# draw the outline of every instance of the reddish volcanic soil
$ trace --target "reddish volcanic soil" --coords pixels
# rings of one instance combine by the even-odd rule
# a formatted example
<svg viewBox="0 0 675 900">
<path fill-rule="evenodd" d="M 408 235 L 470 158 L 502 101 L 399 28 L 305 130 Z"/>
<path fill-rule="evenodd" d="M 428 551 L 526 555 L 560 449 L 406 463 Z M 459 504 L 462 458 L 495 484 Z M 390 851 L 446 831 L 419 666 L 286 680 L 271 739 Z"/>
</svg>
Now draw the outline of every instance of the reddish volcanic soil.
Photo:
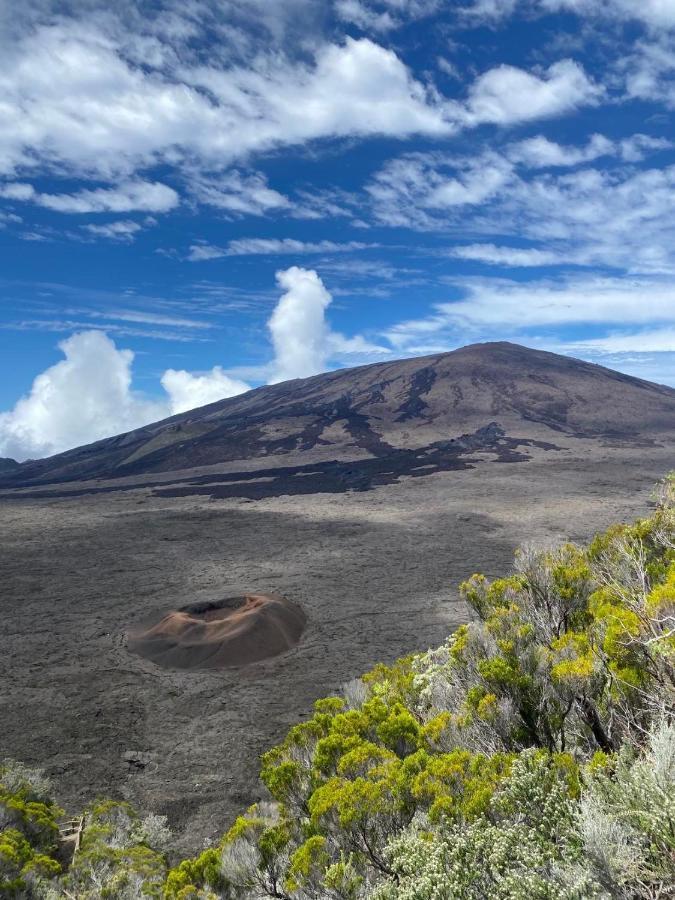
<svg viewBox="0 0 675 900">
<path fill-rule="evenodd" d="M 299 606 L 277 595 L 256 594 L 189 606 L 166 614 L 128 632 L 128 647 L 130 651 L 167 668 L 193 669 L 220 668 L 240 666 L 278 655 L 294 647 L 300 639 L 306 623 L 306 616 Z"/>
</svg>

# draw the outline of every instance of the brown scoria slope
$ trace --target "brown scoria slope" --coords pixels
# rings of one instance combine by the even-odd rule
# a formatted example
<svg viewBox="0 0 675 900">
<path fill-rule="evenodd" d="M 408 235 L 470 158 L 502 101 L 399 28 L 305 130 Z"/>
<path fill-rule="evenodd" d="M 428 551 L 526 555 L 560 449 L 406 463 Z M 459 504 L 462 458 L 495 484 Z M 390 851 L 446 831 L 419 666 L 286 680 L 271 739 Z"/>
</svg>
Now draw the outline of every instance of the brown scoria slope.
<svg viewBox="0 0 675 900">
<path fill-rule="evenodd" d="M 128 634 L 128 646 L 130 651 L 168 668 L 195 669 L 216 669 L 245 665 L 284 653 L 296 645 L 300 639 L 306 623 L 306 617 L 299 606 L 277 595 L 251 594 L 246 596 L 195 604 L 163 614 L 154 614 L 149 620 L 131 628 Z"/>
<path fill-rule="evenodd" d="M 483 449 L 506 438 L 562 442 L 565 435 L 616 441 L 649 440 L 675 430 L 675 390 L 571 358 L 503 342 L 471 345 L 448 353 L 363 366 L 259 388 L 125 434 L 0 473 L 0 484 L 7 487 L 166 473 L 237 463 L 265 459 L 265 466 L 287 465 L 311 459 L 366 460 L 439 446 L 462 436 L 469 441 L 468 450 Z"/>
</svg>

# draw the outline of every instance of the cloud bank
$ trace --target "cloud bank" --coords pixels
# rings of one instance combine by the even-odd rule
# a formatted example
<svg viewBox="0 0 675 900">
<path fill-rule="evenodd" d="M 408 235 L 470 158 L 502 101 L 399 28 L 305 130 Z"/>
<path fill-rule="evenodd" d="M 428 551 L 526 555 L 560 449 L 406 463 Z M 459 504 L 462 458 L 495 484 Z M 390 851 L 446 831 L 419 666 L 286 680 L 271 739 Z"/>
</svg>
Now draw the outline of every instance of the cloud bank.
<svg viewBox="0 0 675 900">
<path fill-rule="evenodd" d="M 20 18 L 0 47 L 0 174 L 8 178 L 0 194 L 18 202 L 30 202 L 61 213 L 122 212 L 168 212 L 180 203 L 175 187 L 142 179 L 141 173 L 164 163 L 194 201 L 238 215 L 288 209 L 290 200 L 267 184 L 262 174 L 235 169 L 254 154 L 331 138 L 446 136 L 487 123 L 506 125 L 562 114 L 597 101 L 601 92 L 578 64 L 567 58 L 532 73 L 507 64 L 480 73 L 461 100 L 442 96 L 432 84 L 416 78 L 398 54 L 366 37 L 316 41 L 312 53 L 294 56 L 274 47 L 265 52 L 249 47 L 240 62 L 230 45 L 229 53 L 195 56 L 197 20 L 186 14 L 162 25 L 149 14 L 132 28 L 120 14 L 84 11 L 77 17 L 38 15 Z M 439 4 L 430 0 L 382 0 L 374 14 L 392 22 L 431 13 Z M 59 176 L 100 181 L 103 185 L 68 194 L 43 192 L 24 179 L 47 172 Z M 336 9 L 344 18 L 373 14 L 370 3 L 342 2 Z"/>
</svg>

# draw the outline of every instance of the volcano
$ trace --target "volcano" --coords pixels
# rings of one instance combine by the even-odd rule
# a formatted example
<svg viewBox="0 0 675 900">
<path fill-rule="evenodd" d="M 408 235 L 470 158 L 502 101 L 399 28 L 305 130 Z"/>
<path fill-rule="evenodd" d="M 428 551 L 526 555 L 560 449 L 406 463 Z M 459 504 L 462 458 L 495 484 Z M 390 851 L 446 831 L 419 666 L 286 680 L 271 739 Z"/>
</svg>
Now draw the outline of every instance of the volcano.
<svg viewBox="0 0 675 900">
<path fill-rule="evenodd" d="M 106 482 L 110 490 L 123 486 L 125 479 L 181 483 L 187 476 L 202 494 L 207 490 L 195 480 L 201 474 L 208 484 L 221 472 L 229 474 L 215 495 L 255 498 L 283 493 L 360 491 L 406 474 L 431 473 L 465 466 L 472 453 L 492 451 L 499 461 L 522 460 L 533 445 L 553 449 L 571 438 L 640 444 L 671 434 L 675 428 L 675 390 L 568 357 L 503 342 L 471 345 L 452 352 L 363 366 L 267 386 L 184 413 L 142 428 L 44 459 L 0 469 L 2 487 L 21 487 L 96 480 Z"/>
</svg>

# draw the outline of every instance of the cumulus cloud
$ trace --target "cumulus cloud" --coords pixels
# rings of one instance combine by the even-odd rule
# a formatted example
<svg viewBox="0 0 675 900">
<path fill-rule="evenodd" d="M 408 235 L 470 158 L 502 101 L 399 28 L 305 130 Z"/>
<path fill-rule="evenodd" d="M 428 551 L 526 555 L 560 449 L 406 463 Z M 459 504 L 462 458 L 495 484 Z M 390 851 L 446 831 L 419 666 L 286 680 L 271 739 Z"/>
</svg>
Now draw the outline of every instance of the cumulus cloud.
<svg viewBox="0 0 675 900">
<path fill-rule="evenodd" d="M 225 398 L 238 395 L 251 389 L 250 385 L 243 381 L 227 375 L 220 366 L 216 366 L 207 373 L 197 374 L 182 370 L 167 369 L 161 379 L 161 384 L 169 396 L 171 413 L 176 414 L 209 404 Z"/>
<path fill-rule="evenodd" d="M 601 88 L 590 80 L 580 65 L 571 60 L 567 59 L 554 63 L 540 76 L 509 65 L 498 66 L 481 75 L 470 88 L 464 115 L 467 125 L 475 125 L 483 123 L 510 124 L 558 115 L 598 101 L 602 94 Z"/>
<path fill-rule="evenodd" d="M 269 384 L 293 378 L 303 378 L 325 371 L 330 360 L 354 354 L 385 354 L 389 352 L 386 348 L 372 344 L 360 336 L 349 338 L 331 329 L 326 319 L 326 311 L 333 300 L 316 271 L 295 267 L 277 272 L 277 283 L 284 292 L 269 320 L 268 325 L 274 350 L 274 360 L 270 368 Z"/>
<path fill-rule="evenodd" d="M 0 455 L 19 458 L 47 456 L 67 448 L 91 442 L 119 432 L 136 428 L 165 415 L 166 405 L 139 397 L 131 389 L 133 353 L 129 350 L 118 350 L 113 341 L 99 330 L 75 334 L 58 344 L 65 357 L 36 377 L 29 393 L 20 399 L 11 411 L 0 413 Z"/>
<path fill-rule="evenodd" d="M 36 377 L 29 392 L 17 402 L 12 410 L 0 414 L 0 455 L 19 459 L 43 457 L 143 426 L 166 417 L 249 390 L 250 386 L 241 380 L 230 377 L 218 365 L 205 374 L 169 369 L 162 375 L 161 383 L 165 393 L 159 399 L 151 399 L 134 391 L 132 385 L 132 368 L 134 353 L 128 349 L 118 349 L 113 340 L 100 330 L 77 332 L 57 345 L 65 357 Z"/>
<path fill-rule="evenodd" d="M 173 208 L 178 200 L 171 187 L 134 180 L 139 172 L 162 162 L 182 170 L 195 199 L 237 214 L 285 208 L 288 199 L 267 185 L 261 174 L 223 171 L 256 153 L 330 137 L 409 136 L 445 136 L 481 123 L 507 124 L 560 114 L 597 99 L 599 90 L 576 63 L 565 59 L 536 74 L 505 65 L 483 73 L 470 88 L 466 102 L 447 99 L 415 77 L 396 53 L 367 38 L 347 37 L 341 42 L 316 41 L 312 57 L 295 58 L 276 49 L 252 52 L 244 62 L 225 61 L 215 48 L 211 56 L 195 57 L 195 33 L 199 19 L 182 18 L 149 35 L 125 27 L 121 17 L 109 11 L 104 15 L 35 18 L 0 48 L 0 84 L 4 98 L 0 113 L 0 171 L 8 176 L 46 166 L 51 173 L 100 178 L 117 186 L 68 195 L 31 193 L 23 198 L 65 212 L 144 209 L 158 212 Z M 393 17 L 423 15 L 436 4 L 422 0 L 382 0 L 378 6 Z"/>
<path fill-rule="evenodd" d="M 379 135 L 444 134 L 454 126 L 445 119 L 442 103 L 413 77 L 396 54 L 366 39 L 347 38 L 342 44 L 320 44 L 310 65 L 283 59 L 279 54 L 258 54 L 247 66 L 178 65 L 174 52 L 134 64 L 119 28 L 103 30 L 100 19 L 81 19 L 33 28 L 21 39 L 5 47 L 0 62 L 3 105 L 0 111 L 0 170 L 10 173 L 19 167 L 30 168 L 42 157 L 65 172 L 94 173 L 109 179 L 122 177 L 163 160 L 173 164 L 195 160 L 219 168 L 256 151 L 338 135 Z"/>
<path fill-rule="evenodd" d="M 316 271 L 294 267 L 277 273 L 277 282 L 284 292 L 268 323 L 275 354 L 271 384 L 287 379 L 305 377 L 324 371 L 329 354 L 330 331 L 325 319 L 325 313 L 332 300 Z"/>
</svg>

